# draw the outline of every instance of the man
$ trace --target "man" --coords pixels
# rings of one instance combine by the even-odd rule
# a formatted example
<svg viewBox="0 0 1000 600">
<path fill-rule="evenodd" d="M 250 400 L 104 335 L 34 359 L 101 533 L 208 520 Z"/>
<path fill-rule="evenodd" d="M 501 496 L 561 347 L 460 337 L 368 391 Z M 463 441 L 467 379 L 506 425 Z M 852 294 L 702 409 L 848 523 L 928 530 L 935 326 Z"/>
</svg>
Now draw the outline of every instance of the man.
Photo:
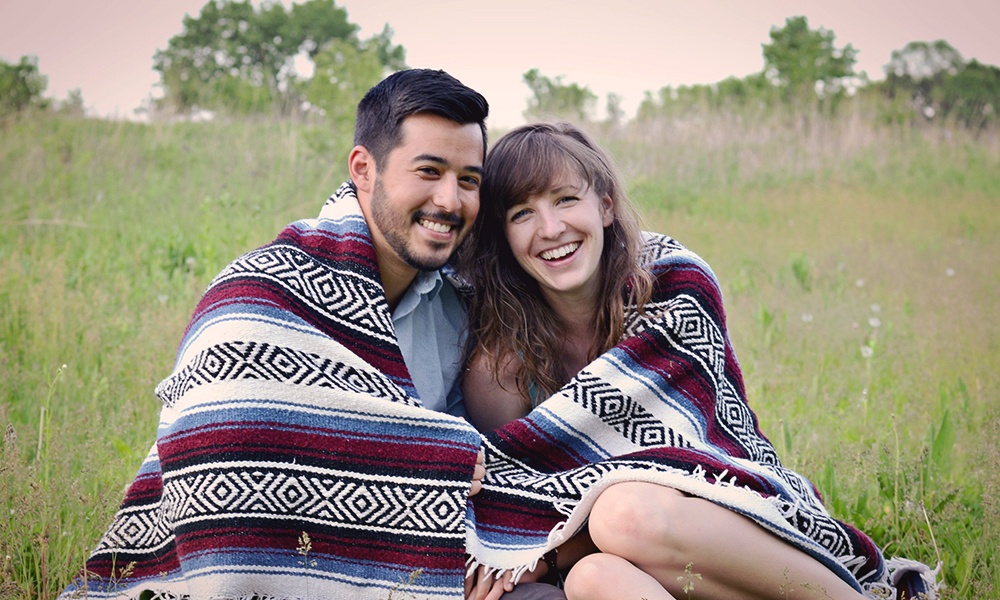
<svg viewBox="0 0 1000 600">
<path fill-rule="evenodd" d="M 371 89 L 359 105 L 354 147 L 348 156 L 349 177 L 315 219 L 292 223 L 271 243 L 236 259 L 212 282 L 195 311 L 181 343 L 173 373 L 156 387 L 164 404 L 156 442 L 129 489 L 116 518 L 89 559 L 84 574 L 65 591 L 63 597 L 321 598 L 453 598 L 461 594 L 465 560 L 467 498 L 478 491 L 483 473 L 478 434 L 464 419 L 458 385 L 463 312 L 452 287 L 438 274 L 469 230 L 478 213 L 488 107 L 484 98 L 442 71 L 410 70 L 393 74 Z"/>
</svg>

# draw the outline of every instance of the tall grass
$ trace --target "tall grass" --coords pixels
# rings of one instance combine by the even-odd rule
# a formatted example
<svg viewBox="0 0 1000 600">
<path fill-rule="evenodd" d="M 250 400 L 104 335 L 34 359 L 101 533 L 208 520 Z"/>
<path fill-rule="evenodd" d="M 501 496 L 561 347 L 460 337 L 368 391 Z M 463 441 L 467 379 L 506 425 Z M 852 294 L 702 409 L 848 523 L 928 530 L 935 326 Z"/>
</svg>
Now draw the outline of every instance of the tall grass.
<svg viewBox="0 0 1000 600">
<path fill-rule="evenodd" d="M 696 114 L 594 132 L 617 156 L 651 228 L 672 235 L 708 259 L 723 282 L 732 336 L 745 372 L 750 401 L 786 463 L 816 481 L 834 514 L 869 532 L 888 553 L 943 564 L 947 598 L 992 598 L 1000 594 L 998 480 L 1000 313 L 1000 135 L 942 127 L 888 128 L 861 110 L 830 118 L 765 112 Z M 151 390 L 168 372 L 188 315 L 210 278 L 234 256 L 271 239 L 286 222 L 312 216 L 345 175 L 343 142 L 324 143 L 323 131 L 283 122 L 226 122 L 140 125 L 42 116 L 6 125 L 0 135 L 0 426 L 6 427 L 0 470 L 0 598 L 52 598 L 80 567 L 106 526 L 154 436 L 159 406 Z"/>
</svg>

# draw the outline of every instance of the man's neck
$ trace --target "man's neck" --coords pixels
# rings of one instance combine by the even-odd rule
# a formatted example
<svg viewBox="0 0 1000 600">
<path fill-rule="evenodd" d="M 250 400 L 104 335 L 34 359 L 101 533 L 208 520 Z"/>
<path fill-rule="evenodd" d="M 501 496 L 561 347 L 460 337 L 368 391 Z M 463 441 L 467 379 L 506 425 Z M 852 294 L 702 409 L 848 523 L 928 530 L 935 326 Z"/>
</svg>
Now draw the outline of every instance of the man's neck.
<svg viewBox="0 0 1000 600">
<path fill-rule="evenodd" d="M 414 268 L 402 262 L 396 257 L 383 257 L 382 253 L 377 251 L 377 255 L 380 273 L 386 297 L 391 313 L 395 310 L 401 299 L 415 279 L 418 271 Z"/>
</svg>

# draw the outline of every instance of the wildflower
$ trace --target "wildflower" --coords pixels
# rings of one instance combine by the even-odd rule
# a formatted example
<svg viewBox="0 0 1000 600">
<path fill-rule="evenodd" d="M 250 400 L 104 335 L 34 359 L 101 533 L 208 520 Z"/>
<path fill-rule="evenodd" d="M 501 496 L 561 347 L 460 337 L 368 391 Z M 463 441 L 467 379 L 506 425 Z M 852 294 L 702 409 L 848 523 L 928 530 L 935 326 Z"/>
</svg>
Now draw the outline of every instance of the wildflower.
<svg viewBox="0 0 1000 600">
<path fill-rule="evenodd" d="M 876 317 L 870 317 L 868 320 L 868 324 L 873 328 L 878 328 L 881 324 L 880 319 Z"/>
<path fill-rule="evenodd" d="M 874 352 L 873 348 L 867 345 L 862 345 L 860 349 L 861 354 L 863 358 L 867 359 L 872 357 Z"/>
<path fill-rule="evenodd" d="M 856 287 L 860 288 L 864 287 L 866 281 L 862 278 L 858 278 L 855 283 Z"/>
<path fill-rule="evenodd" d="M 947 276 L 952 278 L 955 274 L 955 270 L 950 267 L 945 270 L 946 277 Z"/>
<path fill-rule="evenodd" d="M 813 321 L 813 315 L 810 313 L 802 313 L 801 318 L 804 323 L 808 323 Z"/>
</svg>

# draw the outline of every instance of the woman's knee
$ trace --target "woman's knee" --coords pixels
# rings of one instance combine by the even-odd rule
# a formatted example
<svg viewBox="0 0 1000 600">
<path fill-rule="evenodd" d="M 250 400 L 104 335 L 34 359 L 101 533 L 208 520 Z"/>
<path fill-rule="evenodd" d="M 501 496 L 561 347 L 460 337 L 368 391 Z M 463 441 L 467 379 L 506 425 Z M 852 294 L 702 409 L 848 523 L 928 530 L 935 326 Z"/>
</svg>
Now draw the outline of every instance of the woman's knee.
<svg viewBox="0 0 1000 600">
<path fill-rule="evenodd" d="M 641 482 L 627 482 L 611 486 L 598 497 L 591 511 L 589 522 L 590 534 L 595 544 L 601 551 L 613 554 L 641 564 L 655 555 L 657 563 L 682 563 L 689 542 L 686 538 L 690 530 L 685 522 L 688 496 L 672 488 Z"/>
<path fill-rule="evenodd" d="M 606 554 L 596 553 L 585 556 L 573 565 L 566 577 L 564 587 L 567 598 L 574 600 L 583 600 L 615 597 L 619 587 L 619 577 L 615 575 L 620 571 L 622 559 Z"/>
</svg>

